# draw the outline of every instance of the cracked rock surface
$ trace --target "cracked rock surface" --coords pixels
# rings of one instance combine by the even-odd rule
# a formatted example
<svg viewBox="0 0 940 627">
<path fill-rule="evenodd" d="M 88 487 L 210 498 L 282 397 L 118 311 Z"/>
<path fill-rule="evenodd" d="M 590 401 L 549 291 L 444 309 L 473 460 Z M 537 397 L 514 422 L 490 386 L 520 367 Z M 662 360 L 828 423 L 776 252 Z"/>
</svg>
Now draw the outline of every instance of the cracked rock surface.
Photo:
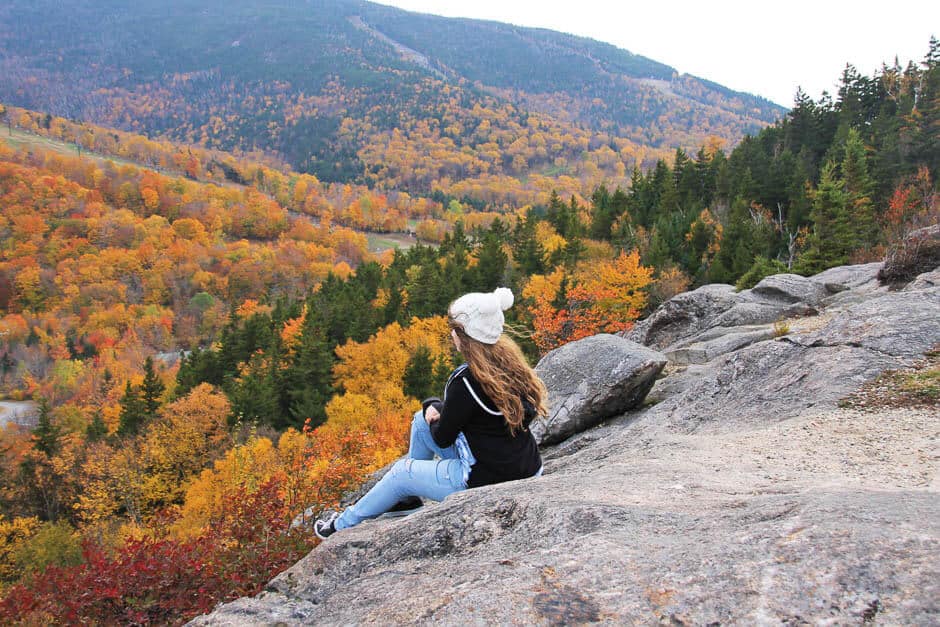
<svg viewBox="0 0 940 627">
<path fill-rule="evenodd" d="M 940 288 L 925 278 L 917 288 L 892 292 L 871 285 L 872 268 L 861 266 L 832 271 L 819 282 L 825 291 L 800 283 L 815 299 L 823 313 L 793 320 L 790 335 L 756 341 L 696 365 L 669 364 L 648 397 L 657 403 L 629 410 L 544 449 L 544 477 L 469 490 L 402 519 L 378 520 L 336 534 L 274 580 L 260 596 L 238 599 L 193 622 L 202 625 L 281 624 L 573 624 L 937 624 L 940 620 L 940 412 L 935 406 L 864 411 L 839 408 L 838 400 L 887 369 L 903 367 L 940 342 Z M 718 286 L 701 299 L 684 294 L 662 306 L 673 313 L 636 334 L 658 350 L 719 326 L 714 323 L 739 297 Z"/>
</svg>

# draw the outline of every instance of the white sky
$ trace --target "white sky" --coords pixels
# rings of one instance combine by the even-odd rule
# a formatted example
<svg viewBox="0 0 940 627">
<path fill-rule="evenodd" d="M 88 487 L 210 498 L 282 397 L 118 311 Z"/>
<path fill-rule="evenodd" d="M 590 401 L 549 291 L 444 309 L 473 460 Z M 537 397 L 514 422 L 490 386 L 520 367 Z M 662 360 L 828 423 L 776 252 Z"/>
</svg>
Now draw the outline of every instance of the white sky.
<svg viewBox="0 0 940 627">
<path fill-rule="evenodd" d="M 927 53 L 931 34 L 940 38 L 940 0 L 854 0 L 784 0 L 776 3 L 734 0 L 646 0 L 639 2 L 604 0 L 379 0 L 380 4 L 392 5 L 408 10 L 439 15 L 494 20 L 523 26 L 540 27 L 590 37 L 670 65 L 680 72 L 700 76 L 736 90 L 753 93 L 790 107 L 798 85 L 815 100 L 825 91 L 835 94 L 835 85 L 847 62 L 853 64 L 862 74 L 870 76 L 884 61 L 892 64 L 896 55 L 904 67 L 909 59 L 919 63 Z"/>
</svg>

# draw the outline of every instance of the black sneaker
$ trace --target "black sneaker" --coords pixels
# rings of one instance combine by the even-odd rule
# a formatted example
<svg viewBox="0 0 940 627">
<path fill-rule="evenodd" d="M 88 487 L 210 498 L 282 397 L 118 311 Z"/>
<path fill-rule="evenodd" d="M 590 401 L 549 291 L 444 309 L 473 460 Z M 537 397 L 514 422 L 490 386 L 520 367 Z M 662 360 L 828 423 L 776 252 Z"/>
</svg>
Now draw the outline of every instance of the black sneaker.
<svg viewBox="0 0 940 627">
<path fill-rule="evenodd" d="M 334 512 L 327 519 L 321 520 L 317 520 L 314 524 L 314 531 L 317 537 L 324 541 L 326 539 L 338 530 L 335 527 L 335 521 L 338 517 L 338 514 Z"/>
</svg>

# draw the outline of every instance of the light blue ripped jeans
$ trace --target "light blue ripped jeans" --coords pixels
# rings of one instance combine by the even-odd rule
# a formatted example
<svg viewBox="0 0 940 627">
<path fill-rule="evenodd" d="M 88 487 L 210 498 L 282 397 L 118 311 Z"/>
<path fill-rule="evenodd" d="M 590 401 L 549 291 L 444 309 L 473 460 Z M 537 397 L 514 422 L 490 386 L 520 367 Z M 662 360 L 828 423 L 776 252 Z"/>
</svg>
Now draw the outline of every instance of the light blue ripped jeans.
<svg viewBox="0 0 940 627">
<path fill-rule="evenodd" d="M 345 509 L 334 523 L 337 530 L 352 527 L 367 519 L 374 518 L 388 511 L 402 499 L 409 496 L 417 496 L 440 501 L 450 494 L 466 489 L 470 468 L 475 461 L 462 433 L 454 445 L 443 449 L 436 445 L 420 409 L 414 416 L 411 428 L 409 450 L 406 457 L 397 461 L 381 480 L 355 504 Z M 435 454 L 441 459 L 435 460 Z"/>
</svg>

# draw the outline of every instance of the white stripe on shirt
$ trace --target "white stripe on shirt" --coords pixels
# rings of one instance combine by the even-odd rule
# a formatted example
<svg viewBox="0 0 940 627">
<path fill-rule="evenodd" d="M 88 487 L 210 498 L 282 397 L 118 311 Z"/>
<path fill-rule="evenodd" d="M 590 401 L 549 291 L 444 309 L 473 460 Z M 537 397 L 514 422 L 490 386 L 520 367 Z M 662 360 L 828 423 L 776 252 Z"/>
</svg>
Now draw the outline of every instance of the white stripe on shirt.
<svg viewBox="0 0 940 627">
<path fill-rule="evenodd" d="M 498 416 L 502 416 L 502 412 L 492 410 L 484 404 L 473 389 L 471 385 L 467 379 L 463 378 L 462 380 L 473 397 L 483 410 L 492 415 Z"/>
</svg>

